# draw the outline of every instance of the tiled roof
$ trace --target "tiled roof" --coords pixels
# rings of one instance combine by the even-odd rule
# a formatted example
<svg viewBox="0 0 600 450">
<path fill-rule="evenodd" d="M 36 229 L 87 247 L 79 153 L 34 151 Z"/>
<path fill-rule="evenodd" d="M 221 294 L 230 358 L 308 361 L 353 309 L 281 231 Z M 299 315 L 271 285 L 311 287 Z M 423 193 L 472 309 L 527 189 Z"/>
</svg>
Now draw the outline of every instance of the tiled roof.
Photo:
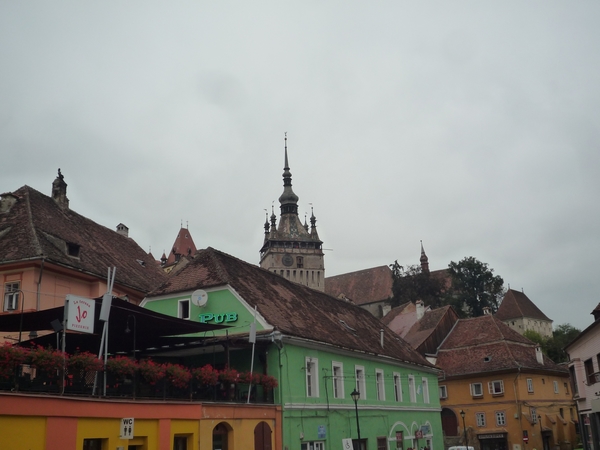
<svg viewBox="0 0 600 450">
<path fill-rule="evenodd" d="M 166 262 L 166 265 L 174 264 L 177 259 L 177 255 L 186 256 L 191 256 L 195 254 L 197 250 L 190 232 L 187 228 L 181 227 L 176 238 L 174 243 L 172 247 Z"/>
<path fill-rule="evenodd" d="M 386 356 L 401 361 L 418 364 L 429 368 L 433 368 L 425 359 L 366 310 L 349 302 L 335 298 L 316 290 L 291 282 L 278 275 L 211 248 L 199 251 L 190 263 L 152 292 L 149 296 L 171 294 L 198 289 L 229 285 L 252 307 L 256 306 L 259 313 L 277 330 L 287 335 L 359 351 Z M 385 329 L 383 349 L 380 344 L 380 329 Z"/>
<path fill-rule="evenodd" d="M 458 376 L 486 372 L 494 372 L 504 370 L 522 369 L 561 372 L 566 372 L 566 369 L 556 364 L 544 356 L 544 365 L 538 362 L 536 356 L 536 344 L 525 338 L 493 316 L 487 315 L 475 318 L 459 320 L 438 350 L 436 365 L 443 370 L 446 376 Z"/>
<path fill-rule="evenodd" d="M 12 195 L 18 199 L 9 209 L 0 214 L 0 264 L 44 258 L 46 262 L 57 264 L 79 272 L 87 273 L 100 278 L 107 278 L 107 267 L 116 267 L 116 277 L 115 282 L 144 293 L 148 292 L 166 277 L 148 253 L 139 247 L 134 240 L 96 223 L 67 208 L 60 208 L 53 199 L 28 186 L 24 186 L 11 194 L 3 194 L 3 196 Z M 78 246 L 79 257 L 68 256 L 67 249 L 69 244 Z"/>
<path fill-rule="evenodd" d="M 413 348 L 417 349 L 429 338 L 435 333 L 443 318 L 448 314 L 450 314 L 450 322 L 448 323 L 448 327 L 453 326 L 453 321 L 458 320 L 458 316 L 454 311 L 451 306 L 445 306 L 435 309 L 426 311 L 422 318 L 418 322 L 413 325 L 404 338 Z"/>
<path fill-rule="evenodd" d="M 524 293 L 512 289 L 508 289 L 495 316 L 502 321 L 511 319 L 524 317 L 547 321 L 551 321 Z"/>
<path fill-rule="evenodd" d="M 356 304 L 361 305 L 390 299 L 393 295 L 392 289 L 393 285 L 393 278 L 391 269 L 386 265 L 377 267 L 325 278 L 325 292 L 335 297 L 342 295 Z"/>
</svg>

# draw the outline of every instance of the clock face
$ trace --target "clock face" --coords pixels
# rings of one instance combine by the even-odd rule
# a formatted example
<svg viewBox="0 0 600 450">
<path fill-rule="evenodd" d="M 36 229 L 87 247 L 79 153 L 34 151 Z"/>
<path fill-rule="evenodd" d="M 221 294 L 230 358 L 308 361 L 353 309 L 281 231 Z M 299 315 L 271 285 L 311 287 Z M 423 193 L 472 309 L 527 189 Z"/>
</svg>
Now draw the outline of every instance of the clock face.
<svg viewBox="0 0 600 450">
<path fill-rule="evenodd" d="M 293 260 L 292 256 L 288 254 L 284 254 L 282 258 L 282 262 L 284 266 L 290 266 L 293 264 Z"/>
</svg>

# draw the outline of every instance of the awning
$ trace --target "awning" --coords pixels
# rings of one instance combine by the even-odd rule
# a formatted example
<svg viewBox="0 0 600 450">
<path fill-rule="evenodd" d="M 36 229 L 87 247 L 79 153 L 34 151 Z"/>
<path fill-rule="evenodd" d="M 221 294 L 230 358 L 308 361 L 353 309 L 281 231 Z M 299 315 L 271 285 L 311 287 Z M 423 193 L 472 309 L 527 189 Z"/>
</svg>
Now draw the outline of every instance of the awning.
<svg viewBox="0 0 600 450">
<path fill-rule="evenodd" d="M 212 330 L 228 328 L 222 325 L 205 324 L 177 318 L 152 311 L 113 297 L 109 318 L 108 333 L 108 353 L 132 352 L 135 333 L 135 346 L 137 351 L 168 346 L 180 345 L 201 340 L 207 335 L 213 337 Z M 18 313 L 0 315 L 0 331 L 7 332 L 53 331 L 54 333 L 22 342 L 22 346 L 39 345 L 56 347 L 56 334 L 52 323 L 63 322 L 64 306 L 50 309 L 22 314 Z M 104 322 L 99 320 L 102 298 L 96 299 L 94 333 L 90 334 L 67 332 L 66 343 L 66 351 L 72 354 L 77 348 L 81 351 L 86 350 L 96 354 L 99 350 Z"/>
</svg>

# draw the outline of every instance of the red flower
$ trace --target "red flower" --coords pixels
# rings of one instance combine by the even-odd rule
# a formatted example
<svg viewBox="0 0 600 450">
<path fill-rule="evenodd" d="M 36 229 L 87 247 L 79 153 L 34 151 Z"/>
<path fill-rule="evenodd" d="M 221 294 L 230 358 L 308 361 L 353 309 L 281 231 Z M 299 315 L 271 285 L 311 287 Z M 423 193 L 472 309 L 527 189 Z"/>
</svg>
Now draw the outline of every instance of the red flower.
<svg viewBox="0 0 600 450">
<path fill-rule="evenodd" d="M 150 384 L 154 384 L 161 380 L 165 377 L 165 365 L 158 363 L 156 363 L 149 359 L 143 360 L 138 363 L 139 371 L 140 375 Z"/>
<path fill-rule="evenodd" d="M 193 369 L 193 376 L 198 380 L 199 380 L 202 385 L 206 385 L 213 386 L 217 384 L 218 380 L 218 371 L 213 368 L 211 364 L 208 364 L 202 367 Z"/>
<path fill-rule="evenodd" d="M 173 386 L 184 389 L 187 388 L 192 377 L 191 372 L 185 367 L 178 364 L 167 364 L 165 367 L 165 372 L 167 377 Z"/>
</svg>

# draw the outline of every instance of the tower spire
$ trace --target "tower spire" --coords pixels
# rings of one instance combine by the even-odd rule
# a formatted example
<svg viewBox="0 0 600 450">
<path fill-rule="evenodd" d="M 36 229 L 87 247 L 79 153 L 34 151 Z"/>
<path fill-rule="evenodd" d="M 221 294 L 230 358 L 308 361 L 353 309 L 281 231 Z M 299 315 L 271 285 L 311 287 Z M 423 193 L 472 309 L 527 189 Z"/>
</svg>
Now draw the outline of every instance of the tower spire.
<svg viewBox="0 0 600 450">
<path fill-rule="evenodd" d="M 285 158 L 284 164 L 283 181 L 284 191 L 279 199 L 281 212 L 283 214 L 292 213 L 297 215 L 298 207 L 297 203 L 298 201 L 298 196 L 292 191 L 292 175 L 289 168 L 287 148 L 287 133 L 286 131 L 284 140 Z"/>
<path fill-rule="evenodd" d="M 429 267 L 428 258 L 424 250 L 422 240 L 420 241 L 421 245 L 421 255 L 420 259 L 421 267 L 423 273 L 429 273 Z"/>
</svg>

